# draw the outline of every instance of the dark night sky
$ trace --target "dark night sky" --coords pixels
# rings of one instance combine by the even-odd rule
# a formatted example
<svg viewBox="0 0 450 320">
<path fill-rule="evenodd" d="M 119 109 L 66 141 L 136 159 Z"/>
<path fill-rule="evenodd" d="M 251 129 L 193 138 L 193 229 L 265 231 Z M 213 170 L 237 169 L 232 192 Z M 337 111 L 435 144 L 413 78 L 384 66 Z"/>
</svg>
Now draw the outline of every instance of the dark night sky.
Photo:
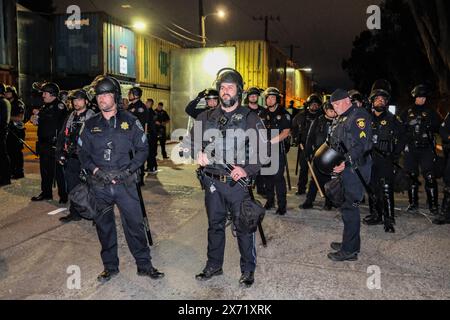
<svg viewBox="0 0 450 320">
<path fill-rule="evenodd" d="M 206 33 L 210 44 L 218 44 L 226 40 L 256 40 L 264 38 L 264 21 L 253 21 L 252 16 L 260 16 L 265 15 L 280 16 L 281 22 L 276 21 L 269 23 L 269 40 L 277 41 L 277 45 L 289 53 L 288 46 L 292 44 L 299 47 L 294 50 L 294 60 L 302 67 L 311 67 L 314 71 L 314 79 L 324 86 L 351 88 L 351 82 L 341 67 L 341 61 L 350 55 L 353 39 L 366 28 L 366 21 L 368 17 L 366 13 L 367 7 L 372 4 L 378 4 L 382 0 L 282 0 L 278 1 L 270 0 L 203 0 L 205 14 L 213 12 L 218 8 L 223 8 L 227 13 L 227 17 L 222 21 L 216 16 L 208 17 L 206 21 Z M 195 33 L 200 33 L 198 19 L 198 0 L 161 0 L 157 1 L 145 0 L 56 0 L 57 12 L 65 12 L 67 5 L 78 4 L 82 11 L 104 11 L 130 24 L 137 18 L 145 21 L 148 25 L 148 32 L 173 42 L 178 41 L 166 33 L 162 25 L 169 26 L 173 22 Z M 120 7 L 124 4 L 130 4 L 132 9 L 124 9 Z"/>
</svg>

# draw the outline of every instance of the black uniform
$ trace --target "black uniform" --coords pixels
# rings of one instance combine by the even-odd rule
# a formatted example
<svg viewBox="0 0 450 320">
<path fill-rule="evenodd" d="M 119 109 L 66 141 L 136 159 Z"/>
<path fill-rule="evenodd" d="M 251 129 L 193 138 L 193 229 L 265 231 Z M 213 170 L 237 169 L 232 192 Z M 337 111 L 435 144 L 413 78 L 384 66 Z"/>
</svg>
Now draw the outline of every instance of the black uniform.
<svg viewBox="0 0 450 320">
<path fill-rule="evenodd" d="M 373 164 L 371 178 L 371 188 L 374 193 L 376 203 L 374 203 L 373 198 L 369 196 L 369 206 L 371 215 L 370 219 L 365 220 L 369 225 L 380 224 L 384 219 L 385 231 L 395 231 L 392 226 L 395 222 L 394 215 L 395 211 L 394 196 L 394 163 L 398 163 L 401 154 L 404 148 L 404 127 L 401 120 L 388 111 L 384 111 L 378 117 L 374 111 L 372 114 L 372 119 L 373 149 L 372 154 Z"/>
<path fill-rule="evenodd" d="M 265 197 L 266 197 L 267 191 L 266 193 L 265 181 L 264 177 L 259 173 L 255 178 L 255 182 L 256 188 L 257 193 Z M 248 109 L 253 112 L 260 116 L 261 114 L 265 109 L 265 108 L 259 105 L 257 109 L 254 109 L 250 108 L 247 104 Z"/>
<path fill-rule="evenodd" d="M 25 129 L 23 121 L 24 117 L 25 109 L 25 104 L 20 100 L 16 99 L 11 102 L 11 117 L 15 117 L 15 120 L 11 119 L 9 126 L 9 132 L 7 140 L 7 148 L 11 163 L 11 172 L 12 178 L 17 179 L 24 177 L 24 170 L 23 145 L 18 138 L 25 140 Z M 21 119 L 19 122 L 19 118 Z"/>
<path fill-rule="evenodd" d="M 166 127 L 163 123 L 171 120 L 170 119 L 170 118 L 166 111 L 164 110 L 159 111 L 157 108 L 155 111 L 155 121 L 159 122 L 160 124 L 161 125 L 156 125 L 157 136 L 157 140 L 159 141 L 161 146 L 161 150 L 163 158 L 168 158 L 166 150 Z"/>
<path fill-rule="evenodd" d="M 79 154 L 77 146 L 81 129 L 87 119 L 91 118 L 95 114 L 92 110 L 88 109 L 78 115 L 76 111 L 74 111 L 67 117 L 59 134 L 56 147 L 56 159 L 64 164 L 64 176 L 67 188 L 67 192 L 70 193 L 80 182 L 81 164 L 79 158 Z M 69 209 L 71 216 L 79 218 L 80 216 L 72 202 L 71 201 Z"/>
<path fill-rule="evenodd" d="M 304 148 L 305 147 L 308 134 L 311 125 L 313 121 L 319 117 L 322 113 L 318 111 L 314 113 L 309 110 L 304 108 L 303 110 L 299 111 L 297 115 L 293 118 L 292 123 L 292 136 L 294 140 L 294 144 L 298 145 L 302 144 Z M 298 184 L 298 194 L 304 194 L 306 191 L 306 187 L 308 180 L 308 166 L 306 161 L 306 157 L 304 152 L 299 152 L 299 158 L 300 168 Z"/>
<path fill-rule="evenodd" d="M 210 109 L 207 105 L 206 108 L 198 108 L 198 105 L 202 98 L 203 97 L 197 97 L 197 98 L 193 100 L 186 106 L 185 111 L 188 115 L 194 119 L 198 119 L 196 118 L 202 113 Z"/>
<path fill-rule="evenodd" d="M 144 103 L 140 100 L 137 101 L 133 103 L 130 103 L 127 110 L 131 113 L 136 117 L 137 117 L 141 124 L 143 128 L 146 128 L 149 120 L 149 113 L 147 108 Z M 140 171 L 140 182 L 142 186 L 144 183 L 144 176 L 145 172 L 144 163 L 141 168 Z"/>
<path fill-rule="evenodd" d="M 405 164 L 405 168 L 412 176 L 419 177 L 419 165 L 421 170 L 422 174 L 425 179 L 425 188 L 427 195 L 429 207 L 432 213 L 437 213 L 438 207 L 438 188 L 434 172 L 435 148 L 435 139 L 434 134 L 438 133 L 441 125 L 441 121 L 437 113 L 433 110 L 426 106 L 413 105 L 401 115 L 401 119 L 405 125 L 406 135 Z M 408 210 L 413 211 L 418 208 L 418 184 L 414 182 L 409 192 L 409 198 L 410 206 Z"/>
<path fill-rule="evenodd" d="M 370 151 L 372 147 L 372 134 L 370 125 L 371 121 L 369 113 L 365 110 L 354 105 L 334 122 L 329 140 L 330 146 L 336 150 L 343 150 L 339 143 L 343 143 L 350 153 L 345 155 L 346 161 L 346 166 L 341 175 L 345 198 L 344 202 L 341 209 L 344 226 L 343 238 L 340 251 L 349 254 L 357 254 L 360 250 L 360 216 L 359 205 L 364 196 L 364 188 L 354 169 L 354 165 L 358 167 L 366 183 L 370 181 L 372 162 L 370 155 Z"/>
<path fill-rule="evenodd" d="M 446 117 L 444 121 L 441 126 L 440 131 L 446 162 L 446 166 L 443 179 L 445 184 L 444 193 L 444 197 L 442 203 L 440 216 L 432 222 L 439 224 L 450 224 L 450 112 Z"/>
<path fill-rule="evenodd" d="M 153 172 L 153 173 L 157 172 L 158 167 L 156 158 L 157 152 L 157 143 L 158 141 L 155 121 L 156 115 L 155 111 L 152 109 L 148 109 L 149 115 L 148 113 L 147 132 L 147 137 L 149 145 L 149 152 L 147 160 L 147 171 Z"/>
<path fill-rule="evenodd" d="M 330 119 L 325 116 L 326 115 L 322 115 L 312 122 L 308 135 L 306 142 L 305 149 L 305 155 L 306 159 L 310 159 L 314 156 L 315 152 L 327 139 L 331 131 L 331 127 L 334 119 Z M 315 183 L 312 179 L 309 184 L 308 192 L 307 194 L 305 203 L 306 207 L 312 207 L 313 203 L 315 200 L 318 191 Z M 314 170 L 314 172 L 320 185 L 323 191 L 324 184 L 330 181 L 331 177 L 324 174 L 318 170 Z M 325 207 L 330 208 L 332 205 L 327 198 Z"/>
<path fill-rule="evenodd" d="M 1 96 L 0 97 L 0 186 L 3 185 L 10 184 L 10 178 L 11 174 L 10 169 L 10 160 L 7 151 L 6 143 L 7 139 L 9 121 L 10 123 L 11 106 L 8 100 Z"/>
<path fill-rule="evenodd" d="M 96 168 L 100 168 L 93 177 L 93 188 L 97 202 L 99 213 L 95 220 L 98 235 L 102 248 L 101 255 L 105 270 L 117 271 L 119 266 L 116 228 L 113 207 L 115 203 L 120 210 L 122 223 L 125 235 L 129 248 L 135 259 L 139 270 L 150 270 L 152 267 L 149 248 L 146 237 L 143 218 L 138 196 L 135 172 L 140 168 L 147 158 L 148 152 L 148 144 L 144 130 L 138 119 L 128 112 L 120 110 L 110 120 L 106 120 L 101 113 L 96 115 L 85 122 L 78 144 L 80 149 L 79 155 L 82 168 L 92 173 Z M 114 184 L 109 180 L 100 179 L 105 175 L 115 177 L 122 175 L 120 183 Z"/>
<path fill-rule="evenodd" d="M 286 139 L 279 144 L 279 154 L 277 155 L 271 155 L 271 158 L 278 156 L 278 165 L 277 172 L 273 175 L 265 175 L 264 177 L 267 199 L 266 209 L 270 209 L 274 206 L 275 192 L 276 190 L 278 209 L 278 213 L 282 215 L 286 213 L 286 192 L 287 194 L 286 181 L 284 175 L 287 160 L 286 149 Z M 270 141 L 272 137 L 279 135 L 283 130 L 291 128 L 291 121 L 290 114 L 285 109 L 280 106 L 278 106 L 273 113 L 267 107 L 260 115 L 261 119 L 262 119 L 267 130 L 267 140 Z"/>
<path fill-rule="evenodd" d="M 238 218 L 242 201 L 250 197 L 248 189 L 244 188 L 238 184 L 233 184 L 231 179 L 224 167 L 219 161 L 226 163 L 228 158 L 234 159 L 233 163 L 228 164 L 240 166 L 244 169 L 249 177 L 255 177 L 261 167 L 259 163 L 253 163 L 248 160 L 253 159 L 257 151 L 253 146 L 249 146 L 247 139 L 240 140 L 235 144 L 235 137 L 229 134 L 235 130 L 261 129 L 263 126 L 259 118 L 245 107 L 240 106 L 235 111 L 226 113 L 221 107 L 200 114 L 196 121 L 196 125 L 192 128 L 189 138 L 184 140 L 183 144 L 190 144 L 186 147 L 191 149 L 192 158 L 205 147 L 209 149 L 207 141 L 198 146 L 199 137 L 195 137 L 195 126 L 201 122 L 203 135 L 206 130 L 216 129 L 220 130 L 223 144 L 217 145 L 217 140 L 211 140 L 216 148 L 221 150 L 221 155 L 212 153 L 217 159 L 216 163 L 212 163 L 203 169 L 202 182 L 205 192 L 205 201 L 208 218 L 208 248 L 206 270 L 217 270 L 222 268 L 224 260 L 225 240 L 225 229 L 228 212 L 230 212 L 236 228 L 236 233 L 241 256 L 240 263 L 241 272 L 254 272 L 256 265 L 255 235 L 243 231 L 238 222 Z"/>
<path fill-rule="evenodd" d="M 58 134 L 61 129 L 67 114 L 67 108 L 59 99 L 55 99 L 53 102 L 43 105 L 39 111 L 38 118 L 38 129 L 37 134 L 38 138 L 37 147 L 37 153 L 39 154 L 40 162 L 41 186 L 42 196 L 48 198 L 52 198 L 52 188 L 53 180 L 56 178 L 60 200 L 64 202 L 67 201 L 67 194 L 62 167 L 62 166 L 56 163 L 55 154 L 57 138 Z"/>
</svg>

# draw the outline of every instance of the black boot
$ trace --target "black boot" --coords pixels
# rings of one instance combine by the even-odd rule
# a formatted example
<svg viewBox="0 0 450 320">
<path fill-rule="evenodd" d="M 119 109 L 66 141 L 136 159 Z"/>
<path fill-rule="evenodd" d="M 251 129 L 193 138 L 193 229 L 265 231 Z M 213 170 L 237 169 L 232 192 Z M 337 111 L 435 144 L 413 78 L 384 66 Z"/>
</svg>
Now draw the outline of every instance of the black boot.
<svg viewBox="0 0 450 320">
<path fill-rule="evenodd" d="M 450 187 L 446 187 L 444 190 L 444 197 L 441 208 L 441 212 L 440 215 L 433 220 L 433 224 L 441 225 L 446 224 L 450 224 Z"/>
<path fill-rule="evenodd" d="M 409 191 L 408 192 L 409 202 L 409 206 L 406 210 L 410 213 L 416 213 L 419 207 L 418 204 L 419 199 L 418 196 L 418 185 L 414 183 L 415 184 L 412 184 Z"/>
<path fill-rule="evenodd" d="M 395 219 L 395 209 L 393 189 L 391 185 L 387 184 L 386 183 L 383 187 L 383 200 L 384 206 L 383 210 L 384 220 L 384 228 L 385 232 L 391 233 L 395 233 L 395 227 L 394 229 Z"/>
<path fill-rule="evenodd" d="M 433 215 L 438 215 L 439 213 L 438 198 L 438 187 L 436 179 L 430 174 L 431 175 L 427 175 L 426 180 L 425 188 L 427 196 L 427 200 L 430 212 Z"/>
<path fill-rule="evenodd" d="M 382 214 L 381 216 L 380 206 L 375 204 L 372 198 L 373 197 L 369 197 L 369 207 L 370 215 L 363 219 L 363 223 L 369 226 L 376 225 L 378 225 L 382 223 Z"/>
</svg>

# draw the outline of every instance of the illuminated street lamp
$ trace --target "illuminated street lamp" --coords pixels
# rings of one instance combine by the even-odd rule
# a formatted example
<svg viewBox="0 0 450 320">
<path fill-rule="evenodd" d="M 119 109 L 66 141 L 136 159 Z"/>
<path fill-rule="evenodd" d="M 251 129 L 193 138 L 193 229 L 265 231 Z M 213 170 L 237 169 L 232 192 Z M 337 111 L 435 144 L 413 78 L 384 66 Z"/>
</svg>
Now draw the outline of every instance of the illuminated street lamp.
<svg viewBox="0 0 450 320">
<path fill-rule="evenodd" d="M 205 47 L 206 47 L 206 34 L 205 21 L 208 16 L 216 15 L 220 17 L 219 18 L 223 19 L 225 16 L 226 15 L 224 11 L 222 10 L 218 10 L 217 12 L 208 14 L 201 17 L 202 41 L 202 46 Z"/>
<path fill-rule="evenodd" d="M 144 31 L 146 29 L 146 25 L 145 23 L 141 21 L 138 21 L 133 24 L 133 28 L 138 31 Z"/>
</svg>

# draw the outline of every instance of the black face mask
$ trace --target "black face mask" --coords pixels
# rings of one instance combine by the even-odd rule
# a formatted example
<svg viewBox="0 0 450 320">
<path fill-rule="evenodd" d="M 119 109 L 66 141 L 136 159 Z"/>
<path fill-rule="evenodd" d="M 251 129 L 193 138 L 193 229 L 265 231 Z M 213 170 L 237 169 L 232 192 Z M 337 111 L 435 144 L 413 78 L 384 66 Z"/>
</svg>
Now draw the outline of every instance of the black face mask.
<svg viewBox="0 0 450 320">
<path fill-rule="evenodd" d="M 386 108 L 388 107 L 384 106 L 382 107 L 373 107 L 374 110 L 378 112 L 382 112 L 386 111 Z"/>
</svg>

